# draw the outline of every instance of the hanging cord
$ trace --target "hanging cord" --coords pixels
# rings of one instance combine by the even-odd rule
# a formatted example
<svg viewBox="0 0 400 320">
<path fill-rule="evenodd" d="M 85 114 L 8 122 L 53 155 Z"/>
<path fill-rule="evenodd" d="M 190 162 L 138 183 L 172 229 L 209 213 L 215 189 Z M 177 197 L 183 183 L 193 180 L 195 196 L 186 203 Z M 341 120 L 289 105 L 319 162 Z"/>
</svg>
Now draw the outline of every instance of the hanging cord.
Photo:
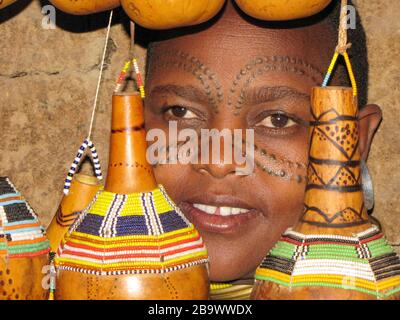
<svg viewBox="0 0 400 320">
<path fill-rule="evenodd" d="M 109 38 L 111 28 L 111 24 L 113 15 L 113 9 L 110 13 L 109 21 L 108 23 L 106 36 L 104 46 L 103 52 L 100 69 L 97 86 L 96 91 L 91 118 L 91 120 L 89 129 L 88 138 L 86 139 L 90 140 L 92 132 L 95 114 L 96 108 L 97 108 L 98 96 L 101 82 L 105 60 Z"/>
<path fill-rule="evenodd" d="M 336 47 L 335 52 L 330 64 L 326 75 L 323 81 L 322 87 L 326 87 L 328 84 L 332 74 L 334 68 L 337 62 L 339 55 L 343 55 L 349 75 L 353 90 L 353 95 L 357 96 L 358 92 L 357 85 L 352 66 L 347 51 L 351 47 L 351 43 L 348 43 L 347 30 L 347 8 L 348 0 L 341 0 L 341 7 L 340 22 L 338 40 L 338 44 Z"/>
<path fill-rule="evenodd" d="M 129 59 L 125 63 L 123 68 L 119 75 L 114 92 L 120 92 L 123 90 L 125 82 L 127 78 L 129 72 L 132 68 L 132 66 L 135 73 L 137 86 L 140 93 L 141 98 L 144 99 L 145 97 L 145 92 L 143 79 L 139 68 L 137 59 L 135 57 L 134 41 L 135 35 L 135 24 L 131 20 L 130 31 L 130 37 L 131 37 L 129 53 Z"/>
<path fill-rule="evenodd" d="M 96 176 L 99 181 L 103 179 L 100 162 L 98 156 L 96 149 L 91 139 L 94 121 L 97 106 L 98 98 L 102 77 L 109 38 L 110 33 L 113 14 L 111 10 L 110 14 L 105 41 L 98 79 L 91 117 L 90 124 L 87 137 L 81 145 L 78 151 L 72 164 L 65 180 L 64 187 L 64 194 L 68 195 L 71 184 L 73 177 L 85 151 L 89 147 L 91 153 Z"/>
</svg>

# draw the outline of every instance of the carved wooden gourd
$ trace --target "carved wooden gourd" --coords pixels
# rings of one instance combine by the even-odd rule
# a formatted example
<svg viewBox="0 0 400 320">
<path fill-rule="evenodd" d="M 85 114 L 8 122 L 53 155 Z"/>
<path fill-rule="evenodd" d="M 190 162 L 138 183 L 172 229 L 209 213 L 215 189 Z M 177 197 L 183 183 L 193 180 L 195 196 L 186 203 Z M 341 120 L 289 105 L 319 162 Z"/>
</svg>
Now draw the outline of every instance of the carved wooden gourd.
<svg viewBox="0 0 400 320">
<path fill-rule="evenodd" d="M 137 93 L 129 95 L 113 95 L 112 127 L 109 163 L 107 179 L 104 191 L 99 191 L 93 202 L 81 215 L 65 237 L 55 261 L 58 274 L 55 295 L 55 299 L 208 299 L 209 285 L 207 264 L 208 260 L 203 241 L 198 233 L 169 198 L 162 186 L 157 186 L 152 169 L 146 159 L 147 144 L 145 138 L 143 110 L 141 98 Z"/>
<path fill-rule="evenodd" d="M 70 14 L 77 15 L 86 15 L 96 13 L 113 9 L 120 6 L 120 0 L 76 0 L 72 1 L 68 0 L 50 0 L 51 3 L 60 10 Z"/>
<path fill-rule="evenodd" d="M 8 6 L 17 1 L 18 0 L 0 0 L 0 10 Z"/>
<path fill-rule="evenodd" d="M 218 13 L 224 4 L 225 0 L 206 0 L 202 1 L 180 0 L 122 0 L 121 2 L 122 6 L 129 17 L 135 22 L 144 27 L 151 29 L 167 29 L 195 25 L 208 21 Z"/>
<path fill-rule="evenodd" d="M 272 21 L 278 21 L 298 19 L 308 17 L 318 13 L 327 7 L 332 0 L 235 0 L 238 5 L 244 12 L 253 17 L 258 19 Z"/>
<path fill-rule="evenodd" d="M 4 177 L 0 177 L 0 300 L 33 300 L 46 299 L 47 295 L 45 276 L 46 271 L 42 268 L 48 264 L 49 243 L 44 234 L 44 230 L 41 225 L 32 209 L 8 179 Z"/>
<path fill-rule="evenodd" d="M 351 88 L 335 87 L 317 88 L 312 89 L 312 115 L 308 173 L 308 183 L 306 189 L 304 214 L 297 225 L 284 233 L 281 239 L 270 252 L 256 271 L 256 282 L 252 294 L 253 299 L 395 299 L 400 297 L 400 260 L 378 228 L 369 222 L 368 214 L 364 206 L 360 166 L 358 114 L 356 99 Z"/>
<path fill-rule="evenodd" d="M 71 183 L 68 195 L 64 195 L 61 201 L 61 203 L 56 213 L 46 231 L 50 243 L 51 251 L 56 252 L 65 234 L 78 217 L 81 212 L 89 205 L 98 191 L 104 187 L 102 185 L 96 177 L 83 174 L 75 174 Z"/>
</svg>

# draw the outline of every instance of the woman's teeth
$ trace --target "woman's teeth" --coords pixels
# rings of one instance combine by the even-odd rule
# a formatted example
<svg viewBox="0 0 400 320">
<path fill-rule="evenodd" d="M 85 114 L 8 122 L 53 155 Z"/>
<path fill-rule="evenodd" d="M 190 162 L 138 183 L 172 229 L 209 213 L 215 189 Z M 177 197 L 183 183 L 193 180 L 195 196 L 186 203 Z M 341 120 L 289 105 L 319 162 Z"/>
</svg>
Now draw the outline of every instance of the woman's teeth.
<svg viewBox="0 0 400 320">
<path fill-rule="evenodd" d="M 237 215 L 239 214 L 246 213 L 249 211 L 248 209 L 232 207 L 218 207 L 201 204 L 194 203 L 193 206 L 194 207 L 208 214 L 219 215 L 224 216 Z"/>
</svg>

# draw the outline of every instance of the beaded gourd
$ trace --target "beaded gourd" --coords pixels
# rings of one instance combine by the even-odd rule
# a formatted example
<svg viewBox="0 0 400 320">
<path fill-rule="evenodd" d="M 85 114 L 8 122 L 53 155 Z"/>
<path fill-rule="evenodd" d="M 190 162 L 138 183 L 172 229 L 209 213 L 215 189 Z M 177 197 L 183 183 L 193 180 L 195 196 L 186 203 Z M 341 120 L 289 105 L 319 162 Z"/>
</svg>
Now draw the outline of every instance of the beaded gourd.
<svg viewBox="0 0 400 320">
<path fill-rule="evenodd" d="M 256 271 L 256 282 L 252 294 L 253 299 L 400 299 L 400 260 L 379 229 L 370 222 L 367 211 L 364 205 L 360 167 L 361 155 L 358 148 L 359 136 L 357 99 L 352 88 L 334 87 L 318 88 L 312 90 L 312 115 L 308 173 L 308 182 L 306 190 L 304 213 L 298 224 L 284 233 L 281 239 L 269 253 Z"/>
<path fill-rule="evenodd" d="M 44 279 L 43 267 L 48 264 L 48 253 L 50 250 L 49 243 L 45 235 L 44 230 L 39 221 L 35 213 L 26 201 L 16 189 L 7 177 L 0 177 L 0 299 L 6 299 L 10 300 L 19 299 L 45 299 L 47 295 L 47 290 L 42 280 Z"/>
<path fill-rule="evenodd" d="M 207 252 L 202 239 L 197 231 L 168 196 L 163 187 L 157 185 L 152 169 L 146 158 L 147 144 L 145 140 L 143 109 L 139 93 L 130 95 L 118 94 L 113 95 L 113 113 L 109 165 L 105 189 L 98 191 L 92 202 L 82 213 L 71 227 L 58 251 L 55 261 L 58 274 L 55 299 L 204 299 L 208 297 L 209 286 L 207 265 L 208 261 Z"/>
</svg>

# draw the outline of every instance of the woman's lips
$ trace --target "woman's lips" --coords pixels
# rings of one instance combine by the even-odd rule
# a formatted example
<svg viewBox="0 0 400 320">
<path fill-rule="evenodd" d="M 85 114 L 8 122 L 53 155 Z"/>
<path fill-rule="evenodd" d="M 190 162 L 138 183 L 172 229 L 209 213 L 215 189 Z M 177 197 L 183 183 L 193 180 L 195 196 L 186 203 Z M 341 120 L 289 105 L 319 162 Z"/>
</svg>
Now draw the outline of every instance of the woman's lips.
<svg viewBox="0 0 400 320">
<path fill-rule="evenodd" d="M 182 202 L 179 206 L 189 220 L 200 230 L 216 233 L 233 233 L 239 229 L 244 223 L 256 217 L 260 212 L 255 209 L 233 207 L 226 205 L 214 205 L 198 203 Z"/>
</svg>

